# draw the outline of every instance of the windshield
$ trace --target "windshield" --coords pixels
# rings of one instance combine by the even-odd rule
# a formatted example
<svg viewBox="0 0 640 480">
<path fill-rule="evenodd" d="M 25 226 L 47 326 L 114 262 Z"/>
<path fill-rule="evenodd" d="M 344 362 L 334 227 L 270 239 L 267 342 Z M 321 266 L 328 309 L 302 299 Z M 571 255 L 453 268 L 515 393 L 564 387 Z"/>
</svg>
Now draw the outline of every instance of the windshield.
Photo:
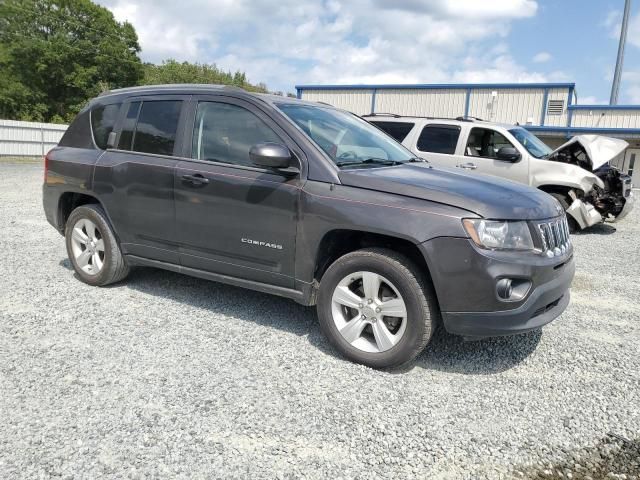
<svg viewBox="0 0 640 480">
<path fill-rule="evenodd" d="M 515 128 L 508 131 L 515 137 L 515 138 L 530 154 L 536 158 L 544 158 L 554 151 L 537 137 L 528 131 L 522 128 Z"/>
<path fill-rule="evenodd" d="M 308 136 L 340 167 L 355 167 L 390 165 L 407 162 L 413 160 L 413 155 L 401 145 L 372 125 L 350 113 L 334 109 L 317 106 L 300 104 L 281 104 L 277 107 L 296 125 Z"/>
</svg>

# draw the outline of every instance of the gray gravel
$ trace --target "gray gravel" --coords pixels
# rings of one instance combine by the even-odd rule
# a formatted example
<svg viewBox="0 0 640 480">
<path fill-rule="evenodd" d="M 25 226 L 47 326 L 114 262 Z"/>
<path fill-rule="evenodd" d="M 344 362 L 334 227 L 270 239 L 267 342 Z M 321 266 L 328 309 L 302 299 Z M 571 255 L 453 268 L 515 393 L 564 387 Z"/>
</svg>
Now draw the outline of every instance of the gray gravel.
<svg viewBox="0 0 640 480">
<path fill-rule="evenodd" d="M 575 237 L 577 271 L 570 308 L 541 333 L 469 343 L 440 332 L 414 365 L 405 371 L 386 374 L 341 360 L 320 334 L 314 310 L 278 298 L 153 269 L 138 269 L 123 283 L 107 288 L 91 288 L 73 278 L 62 239 L 46 222 L 41 207 L 41 165 L 0 163 L 0 478 L 147 478 L 302 478 L 640 478 L 640 409 L 640 207 L 621 224 L 600 226 Z"/>
</svg>

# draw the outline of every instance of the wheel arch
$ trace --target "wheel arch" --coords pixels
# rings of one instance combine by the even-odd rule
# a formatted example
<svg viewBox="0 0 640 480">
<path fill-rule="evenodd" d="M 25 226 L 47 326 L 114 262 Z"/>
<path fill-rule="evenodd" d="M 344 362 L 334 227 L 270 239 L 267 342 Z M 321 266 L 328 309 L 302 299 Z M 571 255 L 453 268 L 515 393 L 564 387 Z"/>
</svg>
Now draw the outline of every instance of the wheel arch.
<svg viewBox="0 0 640 480">
<path fill-rule="evenodd" d="M 61 232 L 65 231 L 66 223 L 70 215 L 77 207 L 89 204 L 97 204 L 104 208 L 98 198 L 89 194 L 69 191 L 61 194 L 58 201 L 57 220 L 58 228 Z"/>
<path fill-rule="evenodd" d="M 438 301 L 432 278 L 431 272 L 427 260 L 417 244 L 405 238 L 391 235 L 357 230 L 343 229 L 334 229 L 325 233 L 318 246 L 315 258 L 314 281 L 319 283 L 329 266 L 339 258 L 348 253 L 365 248 L 375 247 L 388 249 L 405 256 L 418 268 L 424 280 L 425 288 L 433 289 L 434 298 Z"/>
</svg>

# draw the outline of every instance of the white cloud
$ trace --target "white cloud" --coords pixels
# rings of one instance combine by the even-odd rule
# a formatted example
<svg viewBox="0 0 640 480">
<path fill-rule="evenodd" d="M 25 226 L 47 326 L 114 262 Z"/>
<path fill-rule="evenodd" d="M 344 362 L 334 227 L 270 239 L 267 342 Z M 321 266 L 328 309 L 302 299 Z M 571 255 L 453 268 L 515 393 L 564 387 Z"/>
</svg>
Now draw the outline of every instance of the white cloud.
<svg viewBox="0 0 640 480">
<path fill-rule="evenodd" d="M 550 53 L 546 52 L 542 51 L 544 52 L 540 52 L 535 55 L 534 56 L 532 60 L 535 63 L 544 63 L 550 61 L 552 57 Z"/>
<path fill-rule="evenodd" d="M 512 22 L 535 15 L 539 6 L 532 0 L 495 0 L 488 2 L 473 0 L 443 0 L 426 2 L 419 0 L 329 0 L 322 2 L 301 2 L 297 0 L 281 0 L 276 3 L 266 0 L 113 0 L 98 0 L 114 12 L 117 19 L 130 21 L 138 31 L 144 60 L 157 62 L 170 57 L 182 60 L 217 63 L 221 68 L 245 71 L 252 82 L 265 82 L 271 88 L 291 91 L 295 83 L 425 83 L 451 81 L 543 81 L 563 76 L 560 72 L 548 75 L 529 71 L 511 56 L 504 40 Z"/>
<path fill-rule="evenodd" d="M 620 38 L 622 19 L 622 12 L 618 10 L 610 10 L 603 22 L 603 26 L 608 30 L 610 38 L 617 40 Z M 630 15 L 627 34 L 627 44 L 640 48 L 640 13 L 635 15 Z"/>
</svg>

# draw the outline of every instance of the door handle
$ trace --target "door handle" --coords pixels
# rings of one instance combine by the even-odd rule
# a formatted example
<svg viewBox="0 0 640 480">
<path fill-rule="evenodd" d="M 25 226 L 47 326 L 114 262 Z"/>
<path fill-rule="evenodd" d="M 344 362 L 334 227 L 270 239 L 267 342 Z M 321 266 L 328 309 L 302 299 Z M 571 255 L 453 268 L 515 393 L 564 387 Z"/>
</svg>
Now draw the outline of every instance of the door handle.
<svg viewBox="0 0 640 480">
<path fill-rule="evenodd" d="M 459 164 L 458 167 L 461 168 L 466 169 L 473 170 L 477 169 L 477 166 L 473 163 L 465 163 L 463 164 Z"/>
<path fill-rule="evenodd" d="M 190 183 L 194 185 L 204 185 L 209 183 L 209 179 L 200 174 L 195 174 L 191 175 L 187 174 L 181 177 L 184 182 Z"/>
</svg>

